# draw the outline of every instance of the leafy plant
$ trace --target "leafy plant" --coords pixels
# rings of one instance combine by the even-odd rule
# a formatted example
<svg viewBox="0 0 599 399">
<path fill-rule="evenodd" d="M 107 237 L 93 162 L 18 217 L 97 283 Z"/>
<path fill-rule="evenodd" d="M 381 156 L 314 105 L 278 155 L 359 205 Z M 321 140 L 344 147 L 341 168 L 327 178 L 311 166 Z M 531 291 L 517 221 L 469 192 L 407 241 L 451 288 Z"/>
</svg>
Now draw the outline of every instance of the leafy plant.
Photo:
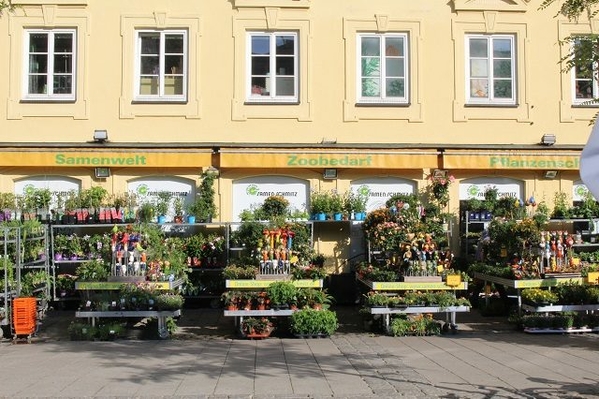
<svg viewBox="0 0 599 399">
<path fill-rule="evenodd" d="M 389 302 L 389 298 L 386 294 L 380 293 L 373 291 L 371 291 L 364 295 L 365 301 L 365 305 L 371 307 L 385 307 L 387 306 Z"/>
<path fill-rule="evenodd" d="M 76 274 L 80 281 L 105 281 L 109 274 L 109 265 L 102 260 L 96 260 L 98 259 L 84 262 L 76 269 Z"/>
<path fill-rule="evenodd" d="M 298 290 L 292 282 L 286 281 L 275 281 L 269 285 L 266 289 L 266 293 L 271 302 L 271 306 L 275 306 L 288 305 L 292 303 L 296 303 L 297 301 Z"/>
<path fill-rule="evenodd" d="M 290 329 L 293 334 L 302 335 L 321 335 L 319 334 L 329 335 L 333 334 L 338 328 L 338 322 L 336 313 L 329 310 L 324 310 L 304 309 L 293 313 L 290 317 Z"/>
</svg>

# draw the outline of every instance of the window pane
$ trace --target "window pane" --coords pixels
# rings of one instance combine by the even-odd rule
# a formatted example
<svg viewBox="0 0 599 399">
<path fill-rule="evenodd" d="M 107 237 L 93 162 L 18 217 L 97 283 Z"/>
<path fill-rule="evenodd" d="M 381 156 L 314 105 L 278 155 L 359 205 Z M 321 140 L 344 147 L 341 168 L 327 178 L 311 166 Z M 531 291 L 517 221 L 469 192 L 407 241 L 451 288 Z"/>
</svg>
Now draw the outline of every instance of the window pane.
<svg viewBox="0 0 599 399">
<path fill-rule="evenodd" d="M 593 98 L 592 87 L 592 81 L 590 80 L 579 80 L 577 81 L 576 82 L 576 98 L 579 99 L 588 99 Z"/>
<path fill-rule="evenodd" d="M 72 73 L 72 55 L 68 54 L 59 54 L 54 56 L 54 73 Z"/>
<path fill-rule="evenodd" d="M 403 59 L 397 58 L 387 58 L 385 62 L 386 64 L 386 77 L 404 77 L 404 66 Z"/>
<path fill-rule="evenodd" d="M 592 70 L 593 72 L 592 64 L 588 64 L 590 65 L 576 66 L 575 67 L 575 76 L 581 78 L 591 78 L 592 76 Z"/>
<path fill-rule="evenodd" d="M 141 58 L 141 74 L 148 75 L 158 75 L 159 73 L 159 59 L 156 55 L 156 57 L 152 56 L 145 56 Z"/>
<path fill-rule="evenodd" d="M 295 50 L 294 41 L 294 37 L 290 36 L 278 36 L 276 39 L 276 55 L 293 55 Z"/>
<path fill-rule="evenodd" d="M 34 33 L 30 35 L 30 47 L 29 52 L 48 52 L 48 35 L 43 33 Z"/>
<path fill-rule="evenodd" d="M 386 96 L 389 97 L 404 97 L 404 79 L 387 79 L 386 82 Z"/>
<path fill-rule="evenodd" d="M 470 53 L 470 57 L 488 57 L 487 40 L 483 38 L 477 39 L 471 38 L 469 41 Z"/>
<path fill-rule="evenodd" d="M 269 57 L 252 57 L 252 67 L 251 74 L 254 75 L 266 75 L 270 73 Z"/>
<path fill-rule="evenodd" d="M 497 98 L 511 98 L 512 96 L 511 80 L 495 80 L 494 83 L 494 97 Z"/>
<path fill-rule="evenodd" d="M 506 58 L 510 58 L 511 56 L 511 40 L 507 39 L 495 39 L 493 42 L 493 56 L 495 57 Z"/>
<path fill-rule="evenodd" d="M 374 37 L 368 37 L 362 38 L 361 45 L 361 56 L 380 56 L 380 38 Z"/>
<path fill-rule="evenodd" d="M 386 47 L 385 52 L 386 56 L 402 56 L 404 55 L 403 42 L 403 38 L 387 38 L 386 43 Z"/>
<path fill-rule="evenodd" d="M 141 50 L 142 54 L 158 54 L 160 47 L 160 35 L 157 33 L 142 33 L 141 36 Z"/>
<path fill-rule="evenodd" d="M 294 75 L 294 58 L 290 57 L 277 57 L 276 60 L 276 74 L 279 75 Z"/>
<path fill-rule="evenodd" d="M 30 73 L 47 73 L 47 55 L 37 54 L 39 55 L 30 55 L 29 70 Z"/>
<path fill-rule="evenodd" d="M 494 67 L 493 71 L 494 77 L 501 78 L 511 78 L 512 74 L 511 67 L 511 60 L 493 60 L 495 61 L 493 63 Z"/>
<path fill-rule="evenodd" d="M 47 92 L 47 86 L 46 88 L 47 80 L 47 75 L 34 75 L 29 77 L 29 88 L 28 92 L 31 94 L 43 94 Z"/>
<path fill-rule="evenodd" d="M 165 35 L 165 52 L 168 53 L 183 53 L 183 47 L 184 43 L 182 35 Z"/>
<path fill-rule="evenodd" d="M 484 77 L 488 77 L 488 60 L 484 59 L 472 59 L 470 62 L 470 73 L 471 77 L 477 77 L 481 78 Z"/>
<path fill-rule="evenodd" d="M 54 44 L 54 53 L 71 53 L 73 50 L 73 45 L 72 34 L 56 34 Z"/>
<path fill-rule="evenodd" d="M 361 93 L 363 97 L 380 97 L 380 83 L 378 79 L 364 78 L 366 79 L 362 79 L 362 93 Z"/>
<path fill-rule="evenodd" d="M 267 89 L 266 86 L 266 78 L 264 77 L 253 77 L 251 81 L 252 87 L 251 93 L 253 96 L 257 95 L 261 96 L 264 95 L 268 95 L 270 94 Z"/>
<path fill-rule="evenodd" d="M 143 95 L 157 95 L 159 86 L 158 82 L 158 78 L 152 77 L 141 77 L 140 80 L 140 94 Z"/>
<path fill-rule="evenodd" d="M 55 75 L 54 77 L 53 92 L 56 94 L 68 94 L 72 93 L 72 76 L 65 76 Z"/>
<path fill-rule="evenodd" d="M 170 55 L 165 57 L 165 73 L 168 74 L 182 74 L 183 72 L 183 67 L 182 69 L 183 61 L 183 56 L 181 55 Z"/>
<path fill-rule="evenodd" d="M 471 97 L 484 98 L 488 98 L 488 80 L 486 79 L 472 79 L 470 82 L 470 93 Z"/>
<path fill-rule="evenodd" d="M 179 76 L 169 76 L 165 78 L 165 87 L 164 89 L 165 95 L 179 95 L 183 94 L 183 77 Z"/>
<path fill-rule="evenodd" d="M 252 55 L 266 55 L 270 54 L 269 44 L 270 40 L 268 36 L 252 36 L 251 43 L 252 41 Z"/>
<path fill-rule="evenodd" d="M 380 59 L 378 58 L 363 58 L 362 61 L 362 76 L 366 77 L 379 76 L 380 76 Z"/>
<path fill-rule="evenodd" d="M 277 85 L 276 86 L 276 95 L 279 96 L 293 96 L 294 94 L 294 79 L 291 77 L 283 77 L 281 78 L 277 78 L 276 81 Z"/>
</svg>

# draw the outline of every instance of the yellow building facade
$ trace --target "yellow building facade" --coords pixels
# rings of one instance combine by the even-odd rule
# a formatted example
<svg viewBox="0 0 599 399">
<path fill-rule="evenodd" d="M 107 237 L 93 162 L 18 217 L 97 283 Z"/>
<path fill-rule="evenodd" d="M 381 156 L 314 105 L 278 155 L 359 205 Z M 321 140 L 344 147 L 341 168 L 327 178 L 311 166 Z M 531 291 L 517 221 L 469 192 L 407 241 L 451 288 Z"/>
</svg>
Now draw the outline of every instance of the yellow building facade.
<svg viewBox="0 0 599 399">
<path fill-rule="evenodd" d="M 447 2 L 402 0 L 250 0 L 164 1 L 16 0 L 19 9 L 0 18 L 0 69 L 3 77 L 0 81 L 0 191 L 21 193 L 28 187 L 49 187 L 56 192 L 103 186 L 111 193 L 171 190 L 192 201 L 199 174 L 211 165 L 219 170 L 217 191 L 218 221 L 239 221 L 239 213 L 273 193 L 286 196 L 295 209 L 308 208 L 310 190 L 368 191 L 370 211 L 396 192 L 413 193 L 427 186 L 427 177 L 437 168 L 454 176 L 449 211 L 459 213 L 460 201 L 481 194 L 487 186 L 498 187 L 500 194 L 552 204 L 556 192 L 565 192 L 573 202 L 585 189 L 579 177 L 579 156 L 590 132 L 589 122 L 598 109 L 583 103 L 591 96 L 598 97 L 596 83 L 563 69 L 558 61 L 568 53 L 557 41 L 573 34 L 596 32 L 596 21 L 575 23 L 556 16 L 557 9 L 538 10 L 541 0 L 454 0 Z M 334 227 L 322 231 L 323 250 L 333 253 L 338 246 Z M 454 224 L 452 244 L 459 249 L 459 223 Z M 345 246 L 341 257 L 352 258 L 353 252 Z"/>
</svg>

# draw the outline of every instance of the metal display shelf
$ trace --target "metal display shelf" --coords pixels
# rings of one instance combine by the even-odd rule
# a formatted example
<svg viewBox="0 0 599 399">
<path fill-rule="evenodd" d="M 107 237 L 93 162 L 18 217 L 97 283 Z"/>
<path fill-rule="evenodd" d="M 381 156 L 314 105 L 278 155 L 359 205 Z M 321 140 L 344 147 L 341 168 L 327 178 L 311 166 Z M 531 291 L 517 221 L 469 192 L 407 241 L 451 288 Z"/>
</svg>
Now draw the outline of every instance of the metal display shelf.
<svg viewBox="0 0 599 399">
<path fill-rule="evenodd" d="M 477 272 L 474 272 L 474 278 L 476 279 L 483 280 L 485 283 L 490 282 L 498 284 L 510 288 L 516 289 L 519 314 L 523 308 L 521 294 L 521 290 L 528 288 L 547 288 L 556 287 L 560 285 L 573 284 L 582 284 L 586 283 L 586 279 L 582 277 L 555 277 L 540 279 L 524 279 L 520 280 L 510 279 L 500 277 Z M 488 301 L 488 296 L 486 296 L 484 300 Z"/>
<path fill-rule="evenodd" d="M 125 281 L 120 281 L 108 282 L 104 281 L 98 282 L 90 282 L 83 281 L 79 282 L 75 282 L 75 289 L 80 291 L 93 290 L 120 290 L 124 285 L 129 283 Z M 156 289 L 161 290 L 171 290 L 177 288 L 183 284 L 183 279 L 179 279 L 172 281 L 143 281 L 146 283 L 150 283 L 154 285 Z"/>
<path fill-rule="evenodd" d="M 235 317 L 235 324 L 236 328 L 240 328 L 243 322 L 244 317 L 287 317 L 291 315 L 298 310 L 287 309 L 283 310 L 278 310 L 271 309 L 267 310 L 224 310 L 224 316 L 229 317 Z"/>
<path fill-rule="evenodd" d="M 239 280 L 226 280 L 225 284 L 226 288 L 247 289 L 251 289 L 266 288 L 273 283 L 281 280 L 258 280 L 243 279 Z M 284 280 L 292 282 L 297 288 L 323 288 L 323 279 L 312 280 L 310 279 L 301 279 L 299 280 Z"/>
<path fill-rule="evenodd" d="M 393 291 L 416 290 L 467 290 L 468 286 L 468 282 L 462 282 L 456 286 L 452 286 L 448 285 L 444 282 L 375 282 L 358 278 L 358 280 L 372 290 L 379 291 Z"/>
<path fill-rule="evenodd" d="M 390 326 L 390 316 L 393 314 L 414 314 L 437 313 L 446 313 L 446 321 L 450 326 L 453 331 L 457 330 L 456 317 L 456 313 L 461 312 L 470 312 L 470 306 L 452 306 L 446 307 L 424 306 L 419 306 L 417 307 L 396 308 L 380 307 L 370 307 L 370 313 L 374 315 L 383 315 L 384 319 L 384 325 L 387 332 L 389 332 Z"/>
<path fill-rule="evenodd" d="M 579 311 L 594 311 L 599 310 L 599 304 L 573 305 L 556 305 L 538 306 L 534 306 L 527 304 L 522 304 L 522 309 L 528 312 L 542 313 L 545 312 L 556 312 Z"/>
<path fill-rule="evenodd" d="M 91 325 L 95 327 L 95 320 L 102 318 L 149 318 L 147 317 L 157 318 L 158 322 L 158 333 L 160 338 L 166 338 L 169 334 L 166 325 L 166 317 L 177 317 L 181 315 L 181 309 L 171 311 L 77 311 L 74 317 L 81 318 L 87 318 L 91 321 Z"/>
</svg>

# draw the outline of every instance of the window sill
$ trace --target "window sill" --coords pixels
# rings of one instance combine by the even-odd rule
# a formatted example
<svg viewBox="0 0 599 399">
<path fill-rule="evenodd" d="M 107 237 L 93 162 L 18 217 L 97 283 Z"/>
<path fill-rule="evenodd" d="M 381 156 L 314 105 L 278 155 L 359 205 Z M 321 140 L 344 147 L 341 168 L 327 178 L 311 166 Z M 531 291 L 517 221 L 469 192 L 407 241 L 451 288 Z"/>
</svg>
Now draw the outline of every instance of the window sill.
<svg viewBox="0 0 599 399">
<path fill-rule="evenodd" d="M 464 107 L 469 108 L 517 108 L 520 106 L 517 104 L 464 104 Z"/>
<path fill-rule="evenodd" d="M 286 105 L 300 105 L 299 101 L 287 102 L 267 101 L 247 101 L 243 103 L 245 104 L 243 105 L 251 105 L 249 106 L 258 105 Z"/>
<path fill-rule="evenodd" d="M 141 105 L 139 104 L 146 105 L 152 105 L 156 104 L 160 105 L 169 104 L 188 104 L 187 100 L 183 100 L 179 101 L 179 100 L 175 101 L 167 100 L 155 100 L 147 101 L 139 100 L 135 100 L 130 103 L 133 105 Z"/>
<path fill-rule="evenodd" d="M 411 103 L 356 103 L 355 106 L 358 107 L 372 108 L 373 107 L 391 107 L 406 108 L 411 106 Z"/>
<path fill-rule="evenodd" d="M 77 102 L 75 99 L 21 99 L 19 102 L 23 104 L 54 104 L 58 103 L 63 104 L 73 104 Z"/>
</svg>

